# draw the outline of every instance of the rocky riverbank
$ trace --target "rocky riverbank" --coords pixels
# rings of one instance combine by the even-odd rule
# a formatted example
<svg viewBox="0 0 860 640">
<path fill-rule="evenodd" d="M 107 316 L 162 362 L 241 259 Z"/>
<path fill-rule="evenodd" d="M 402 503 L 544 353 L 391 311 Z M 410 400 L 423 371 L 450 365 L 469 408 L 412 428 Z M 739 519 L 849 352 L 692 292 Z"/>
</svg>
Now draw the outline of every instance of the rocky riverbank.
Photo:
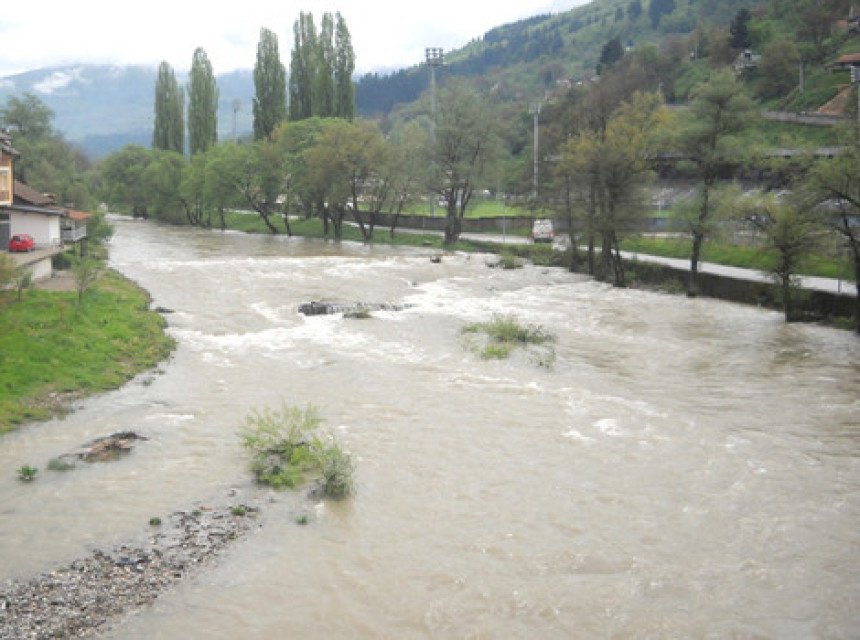
<svg viewBox="0 0 860 640">
<path fill-rule="evenodd" d="M 152 521 L 153 530 L 145 543 L 119 545 L 108 551 L 96 550 L 88 557 L 78 559 L 65 566 L 26 580 L 8 581 L 0 586 L 0 635 L 2 639 L 89 637 L 119 621 L 133 610 L 150 603 L 166 590 L 211 561 L 230 544 L 260 526 L 257 508 L 239 504 L 219 507 L 201 507 L 191 510 L 174 512 L 162 522 Z"/>
</svg>

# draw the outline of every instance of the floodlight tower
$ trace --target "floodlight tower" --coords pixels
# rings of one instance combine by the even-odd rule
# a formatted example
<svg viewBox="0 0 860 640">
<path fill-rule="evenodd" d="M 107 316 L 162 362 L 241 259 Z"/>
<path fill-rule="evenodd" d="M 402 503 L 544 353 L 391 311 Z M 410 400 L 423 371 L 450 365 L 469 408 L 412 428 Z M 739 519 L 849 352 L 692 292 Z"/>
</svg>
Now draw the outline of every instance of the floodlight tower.
<svg viewBox="0 0 860 640">
<path fill-rule="evenodd" d="M 431 132 L 435 143 L 436 131 L 436 82 L 435 75 L 436 69 L 444 64 L 444 56 L 443 49 L 438 47 L 429 47 L 425 49 L 425 56 L 426 62 L 431 71 Z M 435 217 L 436 213 L 436 198 L 434 194 L 432 201 L 432 216 Z"/>
<path fill-rule="evenodd" d="M 429 47 L 425 49 L 426 62 L 430 68 L 431 72 L 431 103 L 432 125 L 435 134 L 435 117 L 436 111 L 435 88 L 436 87 L 435 74 L 436 69 L 444 64 L 444 54 L 442 48 L 433 47 Z"/>
<path fill-rule="evenodd" d="M 529 107 L 529 113 L 533 115 L 534 119 L 534 148 L 533 153 L 534 157 L 533 162 L 533 199 L 537 201 L 538 187 L 538 169 L 539 147 L 539 121 L 538 121 L 541 110 L 541 102 L 532 102 Z"/>
</svg>

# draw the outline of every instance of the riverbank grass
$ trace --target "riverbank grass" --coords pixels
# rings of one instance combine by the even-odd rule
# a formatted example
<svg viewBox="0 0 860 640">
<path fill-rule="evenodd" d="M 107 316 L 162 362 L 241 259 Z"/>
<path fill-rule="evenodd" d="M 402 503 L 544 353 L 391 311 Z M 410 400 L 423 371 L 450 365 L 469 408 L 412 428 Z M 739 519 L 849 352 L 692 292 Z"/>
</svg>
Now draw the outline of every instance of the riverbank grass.
<svg viewBox="0 0 860 640">
<path fill-rule="evenodd" d="M 95 283 L 80 295 L 76 292 L 32 290 L 19 303 L 11 291 L 0 293 L 0 394 L 0 433 L 5 433 L 26 421 L 44 419 L 62 412 L 73 399 L 117 388 L 139 373 L 153 367 L 167 356 L 174 347 L 173 339 L 164 333 L 165 322 L 161 315 L 149 309 L 149 294 L 112 270 L 103 271 Z"/>
</svg>

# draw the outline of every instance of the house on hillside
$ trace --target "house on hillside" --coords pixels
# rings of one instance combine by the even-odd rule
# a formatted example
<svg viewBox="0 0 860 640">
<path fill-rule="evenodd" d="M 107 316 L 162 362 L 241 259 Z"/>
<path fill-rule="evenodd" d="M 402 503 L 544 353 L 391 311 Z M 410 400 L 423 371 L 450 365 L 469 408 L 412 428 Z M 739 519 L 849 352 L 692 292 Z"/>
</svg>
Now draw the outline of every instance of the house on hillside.
<svg viewBox="0 0 860 640">
<path fill-rule="evenodd" d="M 849 69 L 853 66 L 860 66 L 860 53 L 849 53 L 841 56 L 829 66 L 831 70 L 840 70 Z"/>
<path fill-rule="evenodd" d="M 53 196 L 36 191 L 14 178 L 14 160 L 21 155 L 12 146 L 11 136 L 0 130 L 0 251 L 8 251 L 10 238 L 17 234 L 28 234 L 34 238 L 36 251 L 15 256 L 16 264 L 29 266 L 36 280 L 52 275 L 51 256 L 64 251 L 67 244 L 83 247 L 86 239 L 86 221 L 90 214 L 72 211 L 57 205 Z"/>
</svg>

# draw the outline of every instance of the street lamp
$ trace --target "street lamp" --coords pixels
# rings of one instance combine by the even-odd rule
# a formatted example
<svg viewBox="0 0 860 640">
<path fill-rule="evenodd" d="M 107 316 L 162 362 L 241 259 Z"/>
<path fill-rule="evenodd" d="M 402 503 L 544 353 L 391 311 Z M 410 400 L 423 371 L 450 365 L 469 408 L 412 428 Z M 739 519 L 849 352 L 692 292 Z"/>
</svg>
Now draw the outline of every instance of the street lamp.
<svg viewBox="0 0 860 640">
<path fill-rule="evenodd" d="M 438 47 L 429 47 L 425 49 L 425 59 L 431 71 L 431 131 L 434 143 L 436 136 L 436 97 L 435 99 L 436 87 L 435 74 L 436 68 L 444 65 L 444 58 L 443 49 Z M 431 200 L 431 206 L 432 216 L 435 217 L 436 213 L 436 196 L 434 194 Z"/>
<path fill-rule="evenodd" d="M 533 153 L 534 157 L 533 166 L 533 196 L 534 200 L 537 200 L 538 187 L 538 169 L 539 147 L 539 125 L 538 121 L 541 110 L 541 102 L 535 102 L 530 104 L 529 109 L 529 113 L 533 115 L 534 119 L 534 149 Z"/>
</svg>

